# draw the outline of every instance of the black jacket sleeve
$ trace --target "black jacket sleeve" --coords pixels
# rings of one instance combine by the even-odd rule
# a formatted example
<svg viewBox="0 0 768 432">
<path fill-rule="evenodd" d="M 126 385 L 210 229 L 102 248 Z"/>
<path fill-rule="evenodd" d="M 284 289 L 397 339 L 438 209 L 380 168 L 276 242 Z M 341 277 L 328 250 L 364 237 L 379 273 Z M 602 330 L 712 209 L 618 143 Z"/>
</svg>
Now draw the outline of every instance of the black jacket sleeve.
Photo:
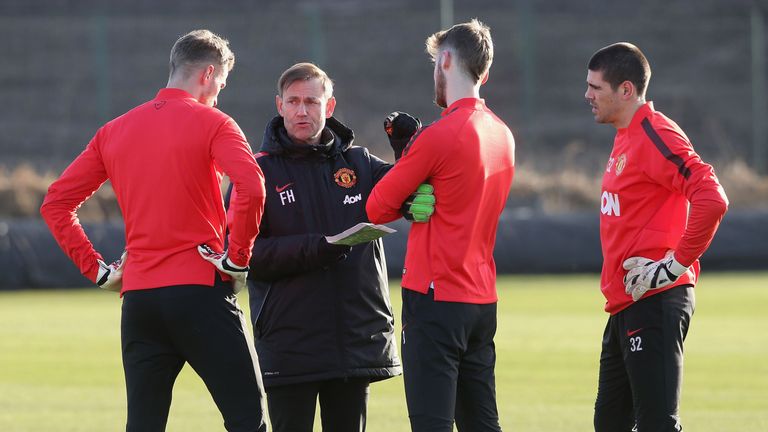
<svg viewBox="0 0 768 432">
<path fill-rule="evenodd" d="M 349 251 L 349 247 L 328 244 L 322 234 L 297 234 L 297 235 L 257 238 L 254 245 L 250 266 L 249 278 L 264 281 L 272 281 L 289 276 L 299 274 L 329 266 L 344 258 L 344 254 Z"/>
<path fill-rule="evenodd" d="M 380 159 L 376 156 L 372 154 L 369 154 L 370 163 L 373 180 L 374 184 L 378 183 L 384 176 L 394 165 L 386 162 Z"/>
</svg>

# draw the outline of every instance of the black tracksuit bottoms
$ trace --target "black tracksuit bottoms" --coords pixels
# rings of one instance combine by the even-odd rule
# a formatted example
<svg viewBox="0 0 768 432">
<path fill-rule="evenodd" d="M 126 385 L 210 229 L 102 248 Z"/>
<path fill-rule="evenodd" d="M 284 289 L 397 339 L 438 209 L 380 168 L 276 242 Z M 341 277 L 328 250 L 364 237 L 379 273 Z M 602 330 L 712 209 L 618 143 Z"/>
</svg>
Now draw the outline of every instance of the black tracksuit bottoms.
<svg viewBox="0 0 768 432">
<path fill-rule="evenodd" d="M 121 329 L 123 363 L 127 389 L 128 414 L 126 432 L 147 432 L 164 431 L 169 413 L 174 382 L 185 363 L 189 364 L 204 381 L 224 419 L 224 426 L 227 431 L 249 432 L 266 431 L 264 391 L 255 350 L 246 328 L 244 317 L 230 286 L 216 277 L 216 286 L 187 285 L 126 292 L 123 297 Z"/>
<path fill-rule="evenodd" d="M 496 358 L 494 339 L 497 323 L 496 318 L 497 304 L 476 304 L 434 301 L 434 292 L 430 289 L 426 295 L 407 289 L 402 289 L 403 300 L 401 352 L 403 361 L 405 390 L 412 432 L 438 431 L 449 432 L 453 430 L 454 419 L 459 432 L 500 431 L 495 389 L 495 375 L 494 371 Z"/>
<path fill-rule="evenodd" d="M 683 372 L 683 345 L 695 307 L 694 288 L 685 284 L 643 299 L 610 317 L 604 332 L 600 362 L 598 391 L 594 416 L 594 427 L 596 432 L 682 432 L 678 411 Z"/>
<path fill-rule="evenodd" d="M 323 432 L 365 432 L 370 379 L 366 377 L 358 378 L 343 378 L 267 387 L 267 394 L 270 422 L 274 432 L 312 432 L 314 423 L 316 406 L 319 399 L 322 428 Z"/>
</svg>

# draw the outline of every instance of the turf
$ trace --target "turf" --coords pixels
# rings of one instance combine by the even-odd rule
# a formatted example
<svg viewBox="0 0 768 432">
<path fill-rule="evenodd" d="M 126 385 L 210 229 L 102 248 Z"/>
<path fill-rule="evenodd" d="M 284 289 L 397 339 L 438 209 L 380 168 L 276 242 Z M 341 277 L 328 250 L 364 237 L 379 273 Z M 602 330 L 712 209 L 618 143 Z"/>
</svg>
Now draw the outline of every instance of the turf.
<svg viewBox="0 0 768 432">
<path fill-rule="evenodd" d="M 123 375 L 120 360 L 119 329 L 120 301 L 116 296 L 94 289 L 0 292 L 0 431 L 124 431 L 125 407 Z M 527 431 L 591 431 L 592 408 L 595 395 L 599 344 L 606 318 L 595 276 L 514 276 L 500 278 L 499 328 L 497 334 L 497 392 L 502 425 L 505 430 Z M 686 366 L 681 413 L 686 431 L 768 431 L 768 284 L 768 272 L 758 273 L 705 273 L 697 289 L 697 309 L 686 346 Z M 167 431 L 223 431 L 221 418 L 200 379 L 186 366 L 177 383 Z M 408 431 L 401 377 L 372 385 L 367 431 Z M 399 328 L 399 291 L 393 288 L 393 294 Z M 247 305 L 247 299 L 241 296 L 240 305 Z"/>
</svg>

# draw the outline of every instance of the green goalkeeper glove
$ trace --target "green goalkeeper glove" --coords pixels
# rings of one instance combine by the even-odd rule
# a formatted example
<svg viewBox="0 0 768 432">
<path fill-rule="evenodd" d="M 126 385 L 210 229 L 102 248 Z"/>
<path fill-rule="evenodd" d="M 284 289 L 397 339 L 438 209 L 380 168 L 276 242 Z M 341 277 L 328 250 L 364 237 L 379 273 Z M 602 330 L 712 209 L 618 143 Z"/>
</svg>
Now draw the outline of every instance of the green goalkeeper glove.
<svg viewBox="0 0 768 432">
<path fill-rule="evenodd" d="M 415 192 L 408 197 L 401 208 L 401 212 L 407 221 L 419 223 L 427 223 L 434 212 L 436 200 L 435 199 L 433 186 L 427 183 L 419 185 Z"/>
</svg>

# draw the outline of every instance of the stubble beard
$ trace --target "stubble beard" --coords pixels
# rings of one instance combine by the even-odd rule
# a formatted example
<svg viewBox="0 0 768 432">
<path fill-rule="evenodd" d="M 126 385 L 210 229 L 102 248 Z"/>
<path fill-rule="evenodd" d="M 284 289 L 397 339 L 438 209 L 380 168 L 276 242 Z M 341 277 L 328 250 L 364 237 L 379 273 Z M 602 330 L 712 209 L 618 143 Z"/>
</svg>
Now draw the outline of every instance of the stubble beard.
<svg viewBox="0 0 768 432">
<path fill-rule="evenodd" d="M 447 108 L 447 101 L 446 90 L 447 84 L 445 75 L 442 70 L 438 67 L 435 82 L 435 104 L 442 108 Z"/>
</svg>

